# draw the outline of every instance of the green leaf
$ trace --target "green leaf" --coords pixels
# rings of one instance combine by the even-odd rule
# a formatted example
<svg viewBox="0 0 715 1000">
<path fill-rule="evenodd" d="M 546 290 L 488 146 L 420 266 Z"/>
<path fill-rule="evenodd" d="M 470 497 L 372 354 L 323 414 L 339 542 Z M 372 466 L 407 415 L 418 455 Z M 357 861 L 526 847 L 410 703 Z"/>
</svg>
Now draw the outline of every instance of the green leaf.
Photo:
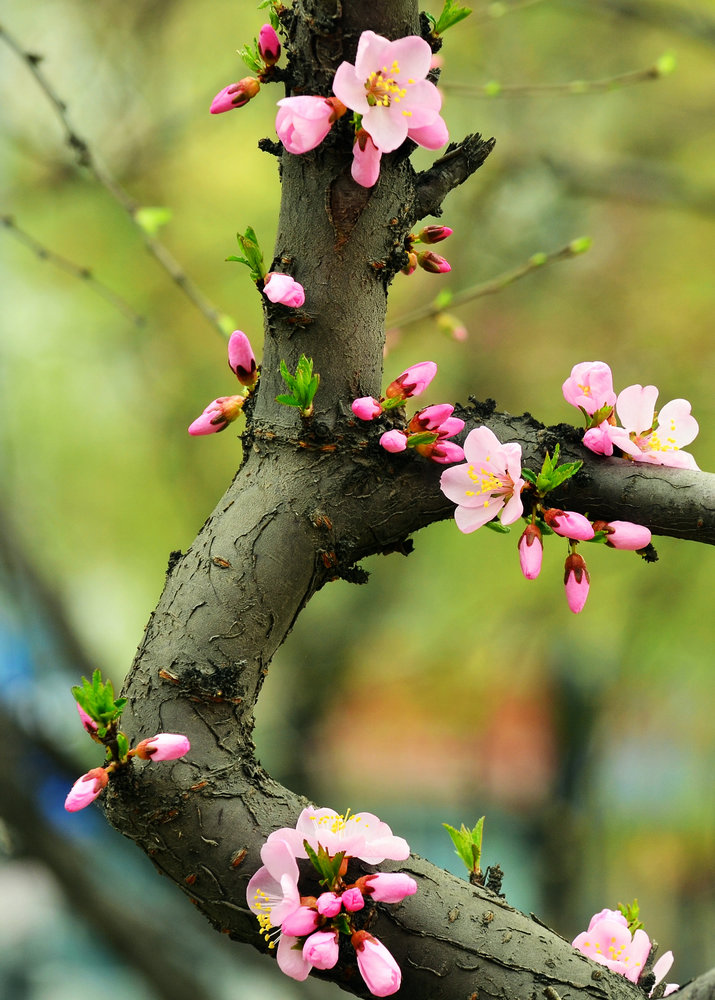
<svg viewBox="0 0 715 1000">
<path fill-rule="evenodd" d="M 320 376 L 313 373 L 313 361 L 302 354 L 297 364 L 295 375 L 291 375 L 284 360 L 280 360 L 280 369 L 281 375 L 291 391 L 290 395 L 283 394 L 276 397 L 276 401 L 285 405 L 295 406 L 299 407 L 302 417 L 312 416 L 313 400 L 319 386 Z"/>
<path fill-rule="evenodd" d="M 640 914 L 638 900 L 634 899 L 632 903 L 628 904 L 617 903 L 618 909 L 628 922 L 628 927 L 632 935 L 636 929 L 643 929 L 643 924 L 640 920 Z"/>
<path fill-rule="evenodd" d="M 537 484 L 536 483 L 537 477 L 535 473 L 528 469 L 521 469 L 521 476 L 528 482 L 533 485 Z"/>
<path fill-rule="evenodd" d="M 455 846 L 456 852 L 462 860 L 470 873 L 479 871 L 480 867 L 482 849 L 483 827 L 485 817 L 481 817 L 470 832 L 463 823 L 459 831 L 447 823 L 442 824 L 450 836 Z"/>
<path fill-rule="evenodd" d="M 317 853 L 305 839 L 303 844 L 309 859 L 315 868 L 322 877 L 320 883 L 331 889 L 339 879 L 339 874 L 342 863 L 345 856 L 345 852 L 339 852 L 332 858 L 323 846 L 319 844 Z"/>
<path fill-rule="evenodd" d="M 465 7 L 460 5 L 459 0 L 444 0 L 444 5 L 441 13 L 433 28 L 433 34 L 439 35 L 471 14 L 472 12 L 471 8 Z"/>
<path fill-rule="evenodd" d="M 487 521 L 484 526 L 495 532 L 505 534 L 509 533 L 511 529 L 509 526 L 504 525 L 499 521 L 495 520 Z"/>
<path fill-rule="evenodd" d="M 152 237 L 156 236 L 159 230 L 170 221 L 172 217 L 172 213 L 171 209 L 164 207 L 147 207 L 137 208 L 134 213 L 134 218 L 136 222 L 145 233 Z"/>
<path fill-rule="evenodd" d="M 432 444 L 438 439 L 439 435 L 435 432 L 430 432 L 426 431 L 410 435 L 407 439 L 407 446 L 413 448 L 425 444 Z"/>
<path fill-rule="evenodd" d="M 129 748 L 128 739 L 122 731 L 117 733 L 116 741 L 117 739 L 117 747 L 120 761 L 126 761 Z"/>
<path fill-rule="evenodd" d="M 259 55 L 258 48 L 257 39 L 254 38 L 253 43 L 248 43 L 237 50 L 240 57 L 252 72 L 259 74 L 264 68 L 264 64 Z"/>
<path fill-rule="evenodd" d="M 580 460 L 575 462 L 564 463 L 560 466 L 557 465 L 560 452 L 560 446 L 557 442 L 552 459 L 547 450 L 540 474 L 536 478 L 536 489 L 543 496 L 559 486 L 577 473 L 583 464 Z"/>
<path fill-rule="evenodd" d="M 244 256 L 229 255 L 225 260 L 241 263 L 248 267 L 251 273 L 251 277 L 254 282 L 262 280 L 266 273 L 263 255 L 254 229 L 248 225 L 244 234 L 237 233 L 237 240 Z"/>
<path fill-rule="evenodd" d="M 300 400 L 291 395 L 284 394 L 280 394 L 275 397 L 276 402 L 278 402 L 284 405 L 299 407 L 301 406 Z"/>
</svg>

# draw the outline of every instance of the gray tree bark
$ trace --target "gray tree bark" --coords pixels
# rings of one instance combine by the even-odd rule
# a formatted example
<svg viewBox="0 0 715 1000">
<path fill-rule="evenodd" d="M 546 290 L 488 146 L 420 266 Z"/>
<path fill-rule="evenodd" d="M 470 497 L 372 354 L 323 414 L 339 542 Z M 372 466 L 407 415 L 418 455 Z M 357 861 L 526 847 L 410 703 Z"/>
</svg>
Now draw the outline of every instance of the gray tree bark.
<svg viewBox="0 0 715 1000">
<path fill-rule="evenodd" d="M 303 314 L 267 305 L 264 365 L 254 403 L 248 406 L 243 465 L 188 551 L 172 559 L 163 594 L 149 621 L 124 689 L 129 700 L 121 724 L 132 741 L 162 730 L 188 734 L 193 748 L 187 759 L 157 768 L 136 762 L 112 781 L 105 800 L 109 821 L 150 855 L 157 867 L 181 887 L 217 929 L 265 951 L 266 947 L 244 897 L 248 880 L 260 865 L 259 850 L 272 829 L 293 825 L 306 800 L 273 780 L 257 762 L 252 737 L 254 707 L 273 656 L 312 595 L 332 578 L 360 579 L 356 563 L 368 554 L 402 548 L 409 534 L 454 512 L 437 487 L 441 468 L 415 455 L 390 456 L 378 446 L 376 430 L 355 420 L 348 406 L 355 396 L 380 393 L 387 287 L 404 262 L 404 239 L 423 215 L 438 213 L 442 198 L 481 165 L 494 144 L 474 135 L 457 144 L 422 175 L 413 171 L 405 148 L 383 157 L 380 183 L 372 190 L 361 189 L 350 179 L 351 141 L 349 123 L 342 119 L 319 148 L 300 157 L 281 153 L 282 199 L 274 268 L 289 271 L 308 291 Z M 641 994 L 636 986 L 587 960 L 556 934 L 485 889 L 474 887 L 414 856 L 400 868 L 416 877 L 420 891 L 397 907 L 380 907 L 375 931 L 395 955 L 404 973 L 400 996 L 414 998 L 619 998 Z M 630 519 L 649 525 L 655 533 L 715 542 L 714 476 L 598 458 L 582 450 L 573 427 L 546 428 L 530 417 L 496 413 L 492 404 L 473 403 L 464 414 L 470 428 L 484 422 L 503 440 L 521 441 L 527 466 L 538 468 L 546 450 L 560 440 L 566 458 L 582 457 L 585 468 L 554 501 L 597 517 Z M 416 0 L 378 4 L 364 0 L 299 0 L 285 21 L 292 46 L 290 69 L 293 92 L 329 94 L 333 71 L 342 59 L 353 61 L 359 33 L 367 28 L 393 38 L 420 32 Z M 302 352 L 313 358 L 322 379 L 310 422 L 273 400 L 283 389 L 278 370 L 281 357 L 293 368 Z M 358 996 L 369 996 L 347 952 L 332 972 L 320 974 Z"/>
</svg>

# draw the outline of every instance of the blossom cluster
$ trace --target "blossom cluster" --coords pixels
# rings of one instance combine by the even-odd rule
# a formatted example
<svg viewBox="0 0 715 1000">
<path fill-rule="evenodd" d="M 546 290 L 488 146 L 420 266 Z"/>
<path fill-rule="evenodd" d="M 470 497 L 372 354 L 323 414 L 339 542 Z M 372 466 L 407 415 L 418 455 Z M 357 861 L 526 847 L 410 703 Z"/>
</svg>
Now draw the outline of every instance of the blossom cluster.
<svg viewBox="0 0 715 1000">
<path fill-rule="evenodd" d="M 651 942 L 646 932 L 640 926 L 631 932 L 627 918 L 620 910 L 604 909 L 592 917 L 587 931 L 582 932 L 571 942 L 581 953 L 616 973 L 624 976 L 632 982 L 637 983 L 643 974 L 645 965 L 651 951 Z M 653 996 L 656 989 L 670 970 L 674 960 L 672 951 L 667 951 L 655 962 L 651 970 L 656 980 L 648 996 Z M 666 984 L 663 992 L 658 995 L 667 996 L 679 988 L 676 984 Z"/>
<path fill-rule="evenodd" d="M 464 444 L 465 463 L 449 467 L 441 475 L 441 491 L 457 505 L 455 519 L 458 528 L 466 535 L 499 517 L 501 526 L 509 526 L 524 516 L 523 490 L 531 496 L 532 510 L 518 544 L 520 565 L 526 580 L 538 578 L 542 564 L 544 535 L 554 533 L 569 540 L 569 549 L 564 568 L 565 595 L 571 612 L 579 613 L 584 607 L 590 589 L 590 577 L 583 558 L 576 550 L 578 542 L 598 540 L 613 548 L 642 550 L 651 542 L 651 532 L 644 526 L 622 521 L 591 521 L 580 513 L 553 508 L 541 502 L 542 494 L 555 487 L 547 484 L 539 490 L 547 466 L 556 484 L 566 478 L 558 475 L 560 468 L 548 456 L 540 477 L 521 467 L 521 446 L 514 442 L 503 444 L 488 427 L 478 427 L 469 432 Z M 567 475 L 575 474 L 580 464 L 574 463 Z"/>
<path fill-rule="evenodd" d="M 697 469 L 697 465 L 692 455 L 681 449 L 693 441 L 699 430 L 698 423 L 692 415 L 690 403 L 684 399 L 673 399 L 656 412 L 655 406 L 658 395 L 657 387 L 637 384 L 629 386 L 616 395 L 613 388 L 612 374 L 608 365 L 599 361 L 576 364 L 562 388 L 565 400 L 580 409 L 586 418 L 587 427 L 582 443 L 594 453 L 611 456 L 616 448 L 626 457 L 635 461 L 674 467 Z M 616 414 L 621 422 L 621 427 L 616 424 Z"/>
<path fill-rule="evenodd" d="M 332 969 L 339 960 L 341 939 L 348 939 L 360 973 L 368 989 L 374 996 L 388 996 L 398 991 L 401 984 L 401 970 L 389 950 L 375 937 L 361 926 L 361 916 L 372 912 L 373 902 L 398 903 L 417 891 L 417 883 L 411 877 L 400 873 L 378 873 L 360 876 L 352 882 L 347 877 L 350 860 L 355 858 L 376 866 L 386 859 L 403 860 L 409 857 L 409 847 L 404 839 L 394 836 L 389 826 L 369 812 L 340 815 L 329 809 L 307 808 L 301 813 L 294 828 L 283 828 L 271 833 L 261 850 L 262 865 L 250 880 L 247 889 L 248 906 L 257 917 L 264 937 L 271 948 L 275 948 L 278 965 L 285 974 L 297 980 L 305 980 L 312 969 Z M 302 876 L 297 861 L 309 858 L 322 878 L 319 883 L 325 889 L 317 895 L 301 895 L 298 884 Z"/>
<path fill-rule="evenodd" d="M 275 128 L 285 150 L 300 156 L 321 144 L 336 121 L 352 109 L 355 129 L 351 175 L 360 186 L 371 187 L 378 181 L 382 155 L 392 152 L 408 139 L 428 149 L 440 149 L 448 140 L 448 130 L 440 114 L 441 96 L 436 86 L 427 77 L 432 65 L 432 49 L 420 36 L 412 35 L 392 41 L 371 31 L 364 31 L 359 40 L 354 64 L 344 61 L 337 68 L 332 83 L 333 96 L 301 95 L 279 99 Z M 271 25 L 263 25 L 259 38 L 256 66 L 264 65 L 257 78 L 245 78 L 224 88 L 213 100 L 210 112 L 219 113 L 243 106 L 259 92 L 261 79 L 268 79 L 281 51 L 279 39 Z"/>
<path fill-rule="evenodd" d="M 461 461 L 464 456 L 462 447 L 448 440 L 464 429 L 464 421 L 451 415 L 455 408 L 450 404 L 436 404 L 422 409 L 413 416 L 405 429 L 393 429 L 381 434 L 380 444 L 387 452 L 398 453 L 412 447 L 425 457 L 442 464 Z M 385 396 L 378 400 L 371 396 L 355 399 L 351 405 L 352 412 L 361 420 L 370 421 L 378 417 L 384 412 L 403 405 L 408 399 L 421 394 L 431 382 L 437 373 L 437 365 L 433 362 L 422 362 L 409 367 L 390 383 L 385 392 Z"/>
<path fill-rule="evenodd" d="M 219 397 L 207 405 L 201 415 L 192 422 L 188 429 L 188 433 L 193 436 L 205 435 L 220 432 L 238 417 L 248 396 L 254 391 L 259 375 L 254 354 L 248 337 L 239 329 L 232 333 L 228 343 L 228 363 L 244 390 L 241 394 Z"/>
</svg>

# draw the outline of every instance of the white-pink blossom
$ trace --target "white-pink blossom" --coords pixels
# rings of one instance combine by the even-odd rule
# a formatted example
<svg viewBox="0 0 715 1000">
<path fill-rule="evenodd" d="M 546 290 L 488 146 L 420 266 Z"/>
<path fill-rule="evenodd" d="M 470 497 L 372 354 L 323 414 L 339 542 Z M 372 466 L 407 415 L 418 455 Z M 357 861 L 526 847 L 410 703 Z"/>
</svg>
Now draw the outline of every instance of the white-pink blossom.
<svg viewBox="0 0 715 1000">
<path fill-rule="evenodd" d="M 514 523 L 523 513 L 523 505 L 520 496 L 525 481 L 521 478 L 521 446 L 517 443 L 501 444 L 490 428 L 484 426 L 471 430 L 464 444 L 465 464 L 450 467 L 442 473 L 440 485 L 443 493 L 458 505 L 455 512 L 455 520 L 461 532 L 470 533 L 494 518 L 501 512 L 501 522 L 506 525 Z"/>
<path fill-rule="evenodd" d="M 636 930 L 632 937 L 626 920 L 622 914 L 606 915 L 614 911 L 603 911 L 590 920 L 589 929 L 578 935 L 572 943 L 581 953 L 636 983 L 640 976 L 651 949 L 651 943 L 647 934 L 641 929 Z"/>
<path fill-rule="evenodd" d="M 301 950 L 293 947 L 300 942 L 297 936 L 280 933 L 283 921 L 302 907 L 297 886 L 299 872 L 292 845 L 278 836 L 268 838 L 261 851 L 262 867 L 257 870 L 248 883 L 246 894 L 248 906 L 257 917 L 261 928 L 261 933 L 271 948 L 275 948 L 278 938 L 277 963 L 284 973 L 298 980 L 306 979 L 312 966 L 304 960 Z"/>
<path fill-rule="evenodd" d="M 697 465 L 692 455 L 681 450 L 683 446 L 689 444 L 697 436 L 699 428 L 697 421 L 691 416 L 691 404 L 686 399 L 675 399 L 665 404 L 657 414 L 655 408 L 658 392 L 655 386 L 642 386 L 638 384 L 626 388 L 617 397 L 616 410 L 623 427 L 608 426 L 608 432 L 614 445 L 636 461 L 675 467 L 697 469 Z"/>
<path fill-rule="evenodd" d="M 418 36 L 412 35 L 392 41 L 371 31 L 363 31 L 358 44 L 355 65 L 343 61 L 338 68 L 333 81 L 333 91 L 341 102 L 362 116 L 362 128 L 367 131 L 377 149 L 385 154 L 397 149 L 409 135 L 419 144 L 425 128 L 430 130 L 424 136 L 426 145 L 446 136 L 446 128 L 440 117 L 441 96 L 435 85 L 427 80 L 432 54 L 429 44 Z"/>
<path fill-rule="evenodd" d="M 303 845 L 305 839 L 315 852 L 320 844 L 332 857 L 341 851 L 352 857 L 359 858 L 371 864 L 378 864 L 386 859 L 403 860 L 410 856 L 409 846 L 403 838 L 394 836 L 388 824 L 380 821 L 378 817 L 368 812 L 339 814 L 328 808 L 307 808 L 301 813 L 294 829 L 283 828 L 269 835 L 268 844 L 275 838 L 284 839 L 292 846 L 296 858 L 306 858 L 307 854 Z"/>
<path fill-rule="evenodd" d="M 606 363 L 598 362 L 584 362 L 574 366 L 569 377 L 563 384 L 562 389 L 564 397 L 569 403 L 584 410 L 590 415 L 607 406 L 613 406 L 616 401 L 616 395 L 613 389 L 613 385 L 611 369 Z"/>
</svg>

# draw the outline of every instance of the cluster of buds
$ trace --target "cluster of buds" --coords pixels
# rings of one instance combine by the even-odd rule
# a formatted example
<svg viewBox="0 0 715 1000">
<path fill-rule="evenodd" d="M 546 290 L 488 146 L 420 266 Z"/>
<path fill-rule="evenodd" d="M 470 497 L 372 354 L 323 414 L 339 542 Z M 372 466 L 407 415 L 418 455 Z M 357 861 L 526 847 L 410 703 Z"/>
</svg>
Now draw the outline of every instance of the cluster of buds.
<svg viewBox="0 0 715 1000">
<path fill-rule="evenodd" d="M 218 114 L 244 106 L 259 93 L 261 82 L 271 77 L 271 69 L 279 60 L 281 53 L 281 44 L 275 29 L 269 24 L 265 24 L 260 29 L 259 36 L 252 49 L 247 46 L 241 53 L 250 66 L 258 73 L 257 77 L 246 77 L 225 87 L 216 95 L 211 104 L 210 110 L 211 114 Z"/>
<path fill-rule="evenodd" d="M 132 757 L 154 762 L 176 759 L 185 755 L 190 749 L 190 741 L 183 734 L 163 733 L 142 740 L 131 749 L 125 734 L 118 729 L 119 718 L 126 702 L 124 698 L 115 699 L 111 681 L 103 682 L 98 669 L 93 675 L 91 682 L 84 678 L 81 686 L 76 686 L 72 689 L 82 726 L 92 739 L 106 748 L 109 760 L 105 766 L 93 768 L 78 778 L 65 799 L 65 810 L 72 812 L 80 810 L 91 804 L 107 786 L 111 774 L 126 766 Z"/>
<path fill-rule="evenodd" d="M 628 906 L 619 905 L 619 910 L 604 909 L 592 917 L 587 931 L 581 932 L 572 942 L 573 947 L 594 961 L 635 983 L 641 982 L 649 975 L 654 979 L 647 995 L 652 998 L 673 964 L 674 959 L 672 951 L 665 952 L 649 969 L 648 964 L 651 957 L 652 942 L 639 921 L 638 905 L 636 901 Z M 657 992 L 660 997 L 667 996 L 679 988 L 677 984 L 664 984 Z"/>
<path fill-rule="evenodd" d="M 584 362 L 574 366 L 570 376 L 562 385 L 564 398 L 582 412 L 586 420 L 586 429 L 582 443 L 594 453 L 611 456 L 617 448 L 623 457 L 635 461 L 674 467 L 698 469 L 694 457 L 681 449 L 693 441 L 699 430 L 698 423 L 692 415 L 690 403 L 683 399 L 670 400 L 657 412 L 655 406 L 659 390 L 654 386 L 631 385 L 616 395 L 613 389 L 612 373 L 608 365 L 602 362 Z M 616 415 L 620 419 L 622 426 L 617 426 Z"/>
<path fill-rule="evenodd" d="M 245 391 L 241 394 L 219 397 L 207 405 L 202 413 L 188 428 L 188 433 L 193 436 L 200 436 L 220 432 L 238 417 L 248 396 L 255 390 L 259 375 L 254 354 L 248 337 L 241 331 L 237 330 L 232 333 L 228 343 L 228 364 Z"/>
<path fill-rule="evenodd" d="M 380 446 L 392 453 L 397 453 L 413 448 L 425 457 L 442 464 L 462 461 L 464 454 L 461 447 L 448 439 L 462 431 L 464 427 L 464 421 L 452 416 L 454 408 L 451 404 L 437 404 L 425 408 L 416 413 L 404 429 L 391 429 L 380 436 Z M 371 396 L 357 398 L 351 405 L 352 412 L 362 421 L 371 421 L 385 412 L 403 405 L 409 399 L 422 393 L 436 375 L 437 365 L 433 362 L 424 362 L 411 366 L 399 375 L 387 388 L 384 396 L 378 400 Z"/>
<path fill-rule="evenodd" d="M 521 467 L 521 446 L 515 442 L 502 444 L 488 427 L 479 427 L 470 432 L 464 443 L 465 464 L 452 466 L 441 474 L 441 490 L 448 498 L 458 504 L 455 513 L 456 526 L 464 533 L 470 533 L 500 517 L 497 530 L 503 531 L 524 515 L 523 492 L 532 500 L 528 523 L 519 540 L 518 549 L 521 570 L 527 580 L 535 580 L 541 573 L 544 535 L 556 534 L 569 540 L 569 551 L 565 562 L 564 583 L 567 602 L 572 613 L 579 613 L 584 607 L 590 589 L 590 579 L 584 558 L 575 550 L 580 542 L 604 542 L 608 547 L 643 551 L 651 544 L 651 532 L 647 527 L 623 521 L 591 521 L 582 514 L 551 507 L 543 502 L 544 497 L 578 472 L 581 462 L 559 464 L 559 446 L 552 457 L 547 453 L 541 471 L 537 474 Z"/>
<path fill-rule="evenodd" d="M 402 269 L 403 274 L 410 275 L 414 273 L 418 266 L 431 273 L 446 273 L 451 271 L 451 266 L 445 258 L 430 250 L 417 251 L 413 248 L 417 244 L 435 244 L 449 237 L 454 231 L 448 227 L 435 224 L 426 226 L 416 234 L 410 234 L 406 240 L 406 250 L 408 257 L 408 262 Z"/>
<path fill-rule="evenodd" d="M 404 860 L 409 856 L 409 847 L 404 839 L 393 836 L 389 826 L 370 813 L 338 815 L 331 809 L 308 809 L 302 812 L 294 828 L 283 828 L 271 833 L 261 851 L 262 864 L 247 886 L 247 903 L 258 919 L 262 934 L 270 948 L 275 948 L 278 965 L 284 973 L 298 980 L 305 980 L 312 969 L 332 969 L 340 959 L 340 940 L 348 940 L 360 973 L 369 991 L 376 996 L 387 996 L 399 991 L 402 971 L 388 949 L 362 925 L 374 922 L 376 912 L 373 903 L 397 904 L 417 891 L 417 882 L 403 873 L 377 873 L 361 876 L 351 881 L 348 875 L 351 858 L 360 859 L 374 865 L 387 859 Z M 302 895 L 297 884 L 302 877 L 296 860 L 308 858 L 315 869 L 313 882 L 324 889 L 317 894 Z"/>
</svg>

